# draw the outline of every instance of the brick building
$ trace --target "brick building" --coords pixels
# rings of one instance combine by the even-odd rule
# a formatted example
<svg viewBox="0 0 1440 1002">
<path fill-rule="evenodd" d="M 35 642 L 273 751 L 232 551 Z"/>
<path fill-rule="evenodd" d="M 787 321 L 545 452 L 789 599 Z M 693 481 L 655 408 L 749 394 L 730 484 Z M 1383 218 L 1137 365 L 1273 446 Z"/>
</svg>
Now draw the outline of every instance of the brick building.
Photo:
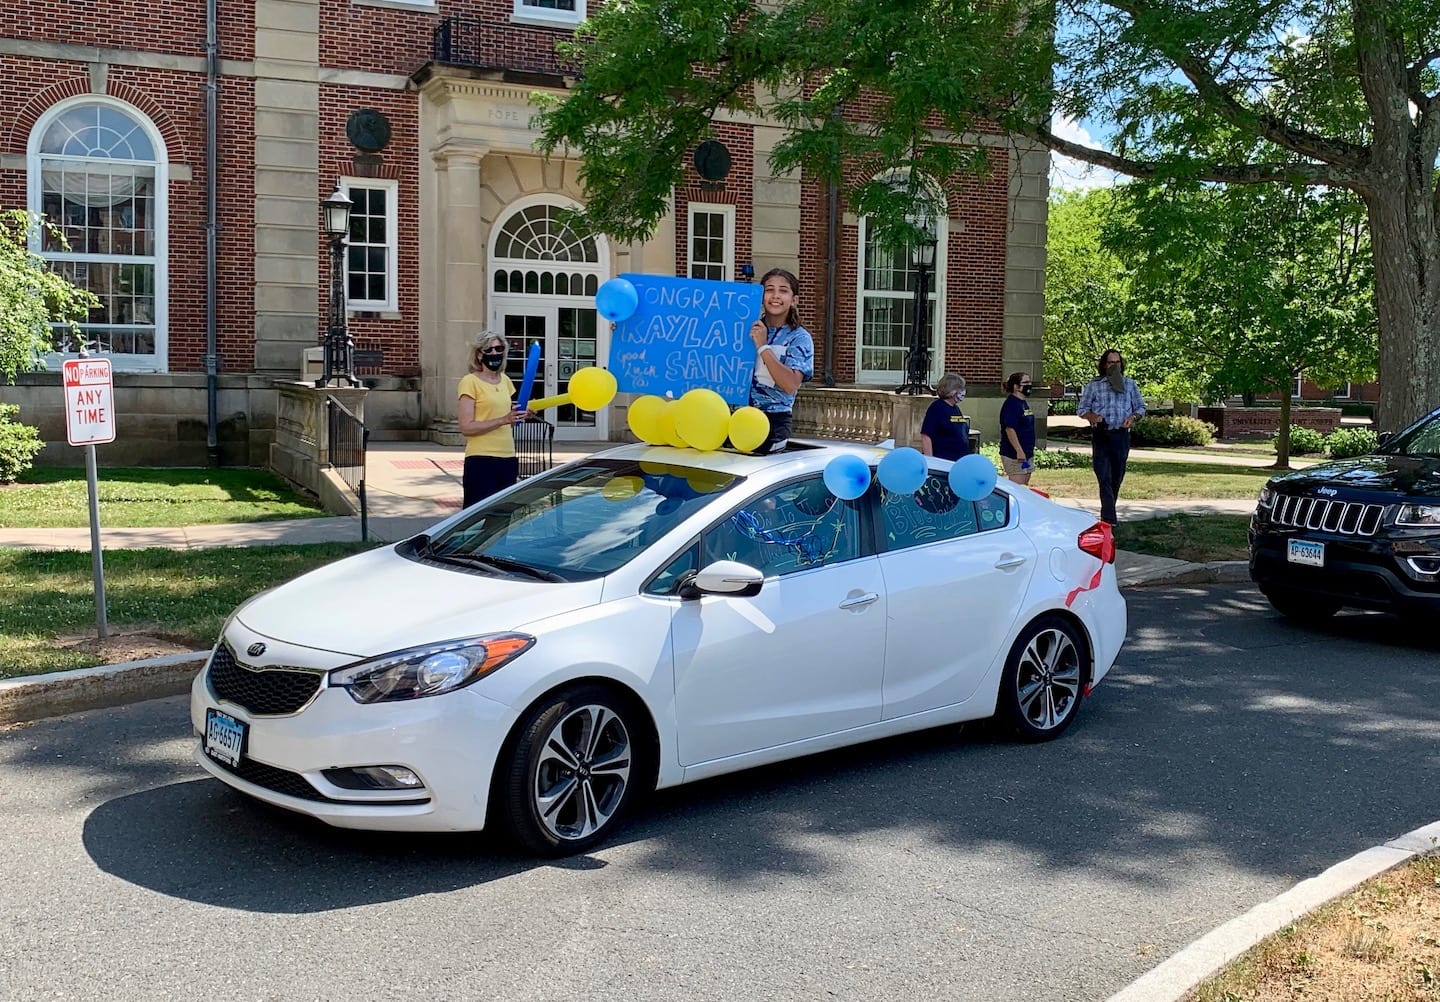
<svg viewBox="0 0 1440 1002">
<path fill-rule="evenodd" d="M 278 422 L 277 385 L 301 379 L 324 326 L 330 262 L 317 208 L 339 180 L 355 204 L 345 274 L 350 328 L 364 354 L 367 422 L 378 436 L 444 439 L 453 426 L 454 387 L 466 364 L 465 336 L 484 326 L 545 342 L 544 393 L 562 392 L 570 370 L 607 357 L 607 324 L 597 324 L 592 295 L 598 284 L 623 270 L 737 280 L 780 265 L 799 273 L 805 322 L 817 338 L 816 384 L 891 389 L 902 382 L 914 300 L 913 267 L 876 246 L 863 219 L 836 208 L 822 186 L 797 176 L 773 176 L 766 158 L 783 133 L 768 123 L 733 117 L 718 120 L 704 178 L 692 163 L 670 215 L 647 242 L 624 244 L 571 231 L 558 213 L 582 200 L 575 160 L 542 160 L 533 150 L 531 94 L 565 89 L 566 72 L 553 47 L 586 13 L 584 0 L 240 0 L 236 2 L 82 5 L 72 0 L 18 0 L 0 11 L 0 202 L 44 212 L 65 232 L 69 248 L 47 240 L 37 248 L 57 267 L 101 297 L 83 333 L 115 362 L 120 440 L 100 451 L 105 462 L 263 464 Z M 1004 372 L 1040 368 L 1048 155 L 995 134 L 963 137 L 991 149 L 992 170 L 982 179 L 939 179 L 936 274 L 929 291 L 935 375 L 956 369 L 972 384 L 968 407 L 982 423 L 997 410 Z M 0 391 L 48 441 L 65 441 L 56 354 L 50 372 L 30 374 Z M 624 398 L 599 416 L 562 409 L 556 416 L 558 437 L 617 438 L 624 431 Z M 46 452 L 47 462 L 74 462 L 63 444 Z"/>
</svg>

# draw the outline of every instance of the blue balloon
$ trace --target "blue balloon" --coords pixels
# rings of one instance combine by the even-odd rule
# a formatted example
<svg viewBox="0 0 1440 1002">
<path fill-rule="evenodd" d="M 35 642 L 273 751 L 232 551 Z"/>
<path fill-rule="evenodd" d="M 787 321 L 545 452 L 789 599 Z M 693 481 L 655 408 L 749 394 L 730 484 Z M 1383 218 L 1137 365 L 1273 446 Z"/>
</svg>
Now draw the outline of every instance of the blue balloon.
<svg viewBox="0 0 1440 1002">
<path fill-rule="evenodd" d="M 997 483 L 997 471 L 991 460 L 978 452 L 960 458 L 952 467 L 949 476 L 949 483 L 952 490 L 961 499 L 972 502 L 982 500 L 991 493 Z"/>
<path fill-rule="evenodd" d="M 907 447 L 893 450 L 879 462 L 877 472 L 881 485 L 890 492 L 900 494 L 912 494 L 924 484 L 928 469 L 925 456 L 916 449 Z"/>
<path fill-rule="evenodd" d="M 607 281 L 599 286 L 595 295 L 596 309 L 606 319 L 615 323 L 623 322 L 634 314 L 639 304 L 639 296 L 635 287 L 628 279 L 616 278 Z"/>
<path fill-rule="evenodd" d="M 826 466 L 823 473 L 823 479 L 826 486 L 835 496 L 843 500 L 851 500 L 862 496 L 869 487 L 871 476 L 869 465 L 857 455 L 843 454 L 832 459 Z"/>
</svg>

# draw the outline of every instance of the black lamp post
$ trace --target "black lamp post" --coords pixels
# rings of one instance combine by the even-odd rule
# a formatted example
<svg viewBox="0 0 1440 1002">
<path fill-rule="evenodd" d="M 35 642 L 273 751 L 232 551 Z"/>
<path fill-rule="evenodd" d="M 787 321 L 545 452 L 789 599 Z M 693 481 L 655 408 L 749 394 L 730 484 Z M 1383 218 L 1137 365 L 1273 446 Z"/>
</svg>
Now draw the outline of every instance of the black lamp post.
<svg viewBox="0 0 1440 1002">
<path fill-rule="evenodd" d="M 323 227 L 329 239 L 331 258 L 330 292 L 327 323 L 323 345 L 323 375 L 315 382 L 318 387 L 328 386 L 332 380 L 340 379 L 353 386 L 360 385 L 353 372 L 353 345 L 346 320 L 346 297 L 344 283 L 345 238 L 348 232 L 352 203 L 337 180 L 335 191 L 321 203 Z"/>
<path fill-rule="evenodd" d="M 935 262 L 936 244 L 930 213 L 922 209 L 915 225 L 924 233 L 912 250 L 912 261 L 916 274 L 911 341 L 906 360 L 906 381 L 895 392 L 909 395 L 928 394 L 934 391 L 929 383 L 930 365 L 930 349 L 928 331 L 928 281 Z"/>
</svg>

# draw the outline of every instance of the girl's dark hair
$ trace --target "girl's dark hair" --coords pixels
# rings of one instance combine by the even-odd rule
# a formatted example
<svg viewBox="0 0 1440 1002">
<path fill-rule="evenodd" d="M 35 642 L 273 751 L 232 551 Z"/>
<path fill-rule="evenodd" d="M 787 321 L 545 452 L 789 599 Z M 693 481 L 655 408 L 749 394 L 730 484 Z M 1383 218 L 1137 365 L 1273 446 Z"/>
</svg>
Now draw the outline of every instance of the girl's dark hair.
<svg viewBox="0 0 1440 1002">
<path fill-rule="evenodd" d="M 1103 377 L 1107 375 L 1107 367 L 1104 360 L 1111 354 L 1118 354 L 1122 370 L 1125 365 L 1125 359 L 1122 353 L 1118 349 L 1110 348 L 1102 352 L 1097 361 L 1097 371 L 1099 376 Z"/>
<path fill-rule="evenodd" d="M 1008 376 L 1005 382 L 1004 387 L 1007 392 L 1012 392 L 1024 382 L 1025 372 L 1021 371 L 1012 373 Z"/>
<path fill-rule="evenodd" d="M 783 278 L 790 287 L 793 294 L 798 297 L 800 293 L 798 278 L 791 272 L 783 268 L 776 267 L 766 272 L 758 282 L 763 287 L 770 278 L 777 277 Z M 798 310 L 792 302 L 784 324 L 793 328 L 797 328 L 801 326 Z"/>
</svg>

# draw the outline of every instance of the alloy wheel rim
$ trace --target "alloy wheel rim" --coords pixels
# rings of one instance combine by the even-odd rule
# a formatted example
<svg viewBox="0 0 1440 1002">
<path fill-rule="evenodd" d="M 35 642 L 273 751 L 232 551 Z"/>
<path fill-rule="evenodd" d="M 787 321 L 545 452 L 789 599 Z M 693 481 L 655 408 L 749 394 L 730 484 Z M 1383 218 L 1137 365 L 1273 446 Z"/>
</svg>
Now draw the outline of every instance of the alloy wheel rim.
<svg viewBox="0 0 1440 1002">
<path fill-rule="evenodd" d="M 1020 658 L 1016 676 L 1017 695 L 1021 713 L 1032 726 L 1043 731 L 1051 730 L 1063 724 L 1075 708 L 1080 692 L 1080 658 L 1074 643 L 1067 633 L 1057 628 L 1050 628 L 1040 632 L 1028 642 Z"/>
<path fill-rule="evenodd" d="M 554 838 L 568 842 L 584 839 L 605 826 L 621 804 L 629 782 L 632 759 L 630 737 L 622 719 L 612 710 L 597 703 L 570 710 L 550 731 L 543 743 L 535 777 L 534 806 L 539 821 Z"/>
</svg>

